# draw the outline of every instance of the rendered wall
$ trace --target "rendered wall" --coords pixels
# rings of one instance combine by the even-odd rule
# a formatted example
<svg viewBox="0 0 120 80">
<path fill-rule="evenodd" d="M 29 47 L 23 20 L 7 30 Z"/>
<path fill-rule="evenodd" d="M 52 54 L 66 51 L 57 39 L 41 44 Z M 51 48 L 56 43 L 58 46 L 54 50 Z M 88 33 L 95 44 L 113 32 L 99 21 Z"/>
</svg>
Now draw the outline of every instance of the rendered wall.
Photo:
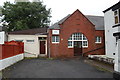
<svg viewBox="0 0 120 80">
<path fill-rule="evenodd" d="M 112 10 L 107 11 L 104 15 L 105 17 L 104 16 L 105 26 L 105 42 L 106 54 L 108 57 L 113 58 L 116 56 L 114 55 L 112 54 L 115 53 L 116 49 L 116 39 L 113 35 L 113 32 L 117 32 L 118 30 L 118 28 L 112 28 L 112 27 L 114 24 L 114 15 Z"/>
<path fill-rule="evenodd" d="M 23 59 L 24 58 L 23 54 L 18 54 L 20 55 L 15 55 L 17 56 L 10 57 L 0 60 L 0 70 L 4 69 L 9 66 Z"/>
<path fill-rule="evenodd" d="M 24 44 L 24 52 L 25 52 L 24 56 L 27 57 L 37 57 L 40 53 L 40 40 L 39 42 L 38 37 L 48 37 L 45 35 L 8 35 L 8 39 L 9 41 L 14 40 L 23 40 Z M 28 42 L 25 40 L 34 40 L 34 42 Z M 47 55 L 47 50 L 46 53 L 45 55 Z"/>
<path fill-rule="evenodd" d="M 120 40 L 119 38 L 118 45 L 118 72 L 120 72 Z"/>
</svg>

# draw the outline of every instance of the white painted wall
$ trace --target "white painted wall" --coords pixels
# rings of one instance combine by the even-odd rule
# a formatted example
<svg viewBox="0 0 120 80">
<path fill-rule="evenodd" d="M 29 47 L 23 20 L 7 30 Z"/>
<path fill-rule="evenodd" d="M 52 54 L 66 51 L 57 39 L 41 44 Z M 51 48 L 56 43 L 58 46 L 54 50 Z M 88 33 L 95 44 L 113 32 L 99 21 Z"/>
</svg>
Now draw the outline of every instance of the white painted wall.
<svg viewBox="0 0 120 80">
<path fill-rule="evenodd" d="M 0 72 L 3 68 L 4 69 L 9 66 L 10 66 L 15 63 L 23 59 L 24 58 L 23 54 L 21 54 L 11 57 L 0 60 Z"/>
<path fill-rule="evenodd" d="M 118 72 L 120 72 L 120 40 L 119 38 L 118 45 Z M 120 26 L 119 27 L 120 29 Z M 120 31 L 120 30 L 119 29 L 119 31 Z"/>
<path fill-rule="evenodd" d="M 118 26 L 113 28 L 111 27 L 115 25 L 114 22 L 115 24 L 114 19 L 114 12 L 111 10 L 107 11 L 105 14 L 105 19 L 104 17 L 105 21 L 105 39 L 106 51 L 106 55 L 110 57 L 115 59 L 114 70 L 118 72 L 120 72 L 120 38 L 117 42 L 116 39 L 113 35 L 113 33 L 115 33 L 120 32 L 120 26 Z M 115 53 L 115 55 L 111 54 L 114 53 Z"/>
<path fill-rule="evenodd" d="M 5 33 L 6 32 L 2 31 L 0 33 L 0 44 L 4 44 L 5 38 Z"/>
<path fill-rule="evenodd" d="M 120 40 L 119 38 L 116 50 L 115 61 L 114 69 L 115 71 L 120 72 Z"/>
<path fill-rule="evenodd" d="M 116 47 L 116 39 L 113 35 L 113 32 L 117 32 L 118 30 L 118 28 L 112 28 L 112 27 L 114 24 L 114 14 L 112 10 L 107 11 L 104 15 L 105 27 L 105 43 L 106 51 L 106 55 L 111 58 L 114 58 L 116 56 L 114 55 L 112 54 L 115 53 Z"/>
<path fill-rule="evenodd" d="M 14 40 L 23 40 L 24 44 L 24 51 L 27 52 L 23 55 L 26 57 L 37 57 L 40 53 L 40 40 L 39 42 L 38 37 L 47 37 L 47 35 L 8 35 L 8 39 L 9 41 Z M 28 42 L 25 40 L 34 40 L 34 42 Z M 47 54 L 48 53 L 44 54 L 47 55 Z M 29 53 L 29 54 L 28 55 L 28 53 Z"/>
</svg>

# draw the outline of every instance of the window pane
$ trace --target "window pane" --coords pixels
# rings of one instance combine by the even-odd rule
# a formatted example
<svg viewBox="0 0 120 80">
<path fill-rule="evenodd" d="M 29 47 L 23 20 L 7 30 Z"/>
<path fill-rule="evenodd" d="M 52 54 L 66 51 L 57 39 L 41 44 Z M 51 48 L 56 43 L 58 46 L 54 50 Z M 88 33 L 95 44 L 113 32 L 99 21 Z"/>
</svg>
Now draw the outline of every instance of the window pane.
<svg viewBox="0 0 120 80">
<path fill-rule="evenodd" d="M 101 37 L 96 37 L 96 42 L 100 43 L 101 41 Z"/>
<path fill-rule="evenodd" d="M 72 41 L 68 41 L 68 47 L 72 47 Z"/>
<path fill-rule="evenodd" d="M 34 40 L 25 40 L 28 42 L 34 42 Z"/>
<path fill-rule="evenodd" d="M 87 41 L 83 41 L 83 47 L 84 47 L 88 46 Z"/>
<path fill-rule="evenodd" d="M 69 36 L 71 37 L 67 40 L 72 40 L 72 36 Z"/>
<path fill-rule="evenodd" d="M 55 36 L 52 36 L 52 42 L 55 42 Z"/>
<path fill-rule="evenodd" d="M 23 42 L 23 40 L 22 40 L 16 40 L 14 41 Z"/>
<path fill-rule="evenodd" d="M 115 19 L 115 24 L 119 23 L 118 22 L 118 16 L 116 16 Z"/>
<path fill-rule="evenodd" d="M 60 40 L 59 36 L 52 36 L 52 42 L 59 42 Z"/>
<path fill-rule="evenodd" d="M 60 39 L 59 36 L 56 36 L 56 42 L 59 42 Z"/>
<path fill-rule="evenodd" d="M 85 36 L 83 34 L 83 40 L 87 40 Z"/>
</svg>

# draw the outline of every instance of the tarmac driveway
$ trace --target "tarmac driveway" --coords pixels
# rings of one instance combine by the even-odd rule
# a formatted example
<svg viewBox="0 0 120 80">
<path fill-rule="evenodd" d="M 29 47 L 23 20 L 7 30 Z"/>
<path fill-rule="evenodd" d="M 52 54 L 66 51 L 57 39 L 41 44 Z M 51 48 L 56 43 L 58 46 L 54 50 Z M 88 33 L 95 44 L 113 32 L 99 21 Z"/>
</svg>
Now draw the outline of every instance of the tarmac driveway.
<svg viewBox="0 0 120 80">
<path fill-rule="evenodd" d="M 24 60 L 19 62 L 8 68 L 4 70 L 3 71 L 3 77 L 8 78 L 113 78 L 112 73 L 105 71 L 101 71 L 91 65 L 88 64 L 83 61 L 85 60 L 75 59 L 59 60 L 55 60 L 39 59 L 26 59 Z"/>
</svg>

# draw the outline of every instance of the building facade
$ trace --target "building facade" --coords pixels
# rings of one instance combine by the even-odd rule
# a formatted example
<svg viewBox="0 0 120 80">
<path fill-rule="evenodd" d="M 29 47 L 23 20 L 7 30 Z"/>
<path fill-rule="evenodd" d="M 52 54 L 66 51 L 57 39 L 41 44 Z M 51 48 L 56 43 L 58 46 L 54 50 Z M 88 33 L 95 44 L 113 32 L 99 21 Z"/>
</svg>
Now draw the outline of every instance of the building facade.
<svg viewBox="0 0 120 80">
<path fill-rule="evenodd" d="M 79 55 L 86 56 L 90 54 L 94 54 L 103 55 L 105 54 L 104 47 L 104 17 L 100 16 L 94 16 L 86 15 L 86 16 L 82 14 L 79 10 L 77 10 L 72 14 L 67 16 L 61 20 L 50 27 L 48 31 L 48 44 L 49 56 L 54 57 L 73 57 Z"/>
<path fill-rule="evenodd" d="M 24 42 L 24 52 L 25 52 L 24 56 L 27 57 L 34 57 L 43 56 L 47 56 L 47 28 L 35 28 L 37 29 L 33 29 L 23 30 L 19 31 L 9 32 L 8 39 L 8 41 L 20 41 Z"/>
<path fill-rule="evenodd" d="M 105 36 L 106 50 L 106 55 L 109 57 L 111 57 L 115 59 L 114 70 L 116 71 L 114 77 L 118 79 L 119 80 L 120 78 L 120 0 L 118 3 L 112 6 L 104 11 L 103 10 L 105 17 Z"/>
</svg>

